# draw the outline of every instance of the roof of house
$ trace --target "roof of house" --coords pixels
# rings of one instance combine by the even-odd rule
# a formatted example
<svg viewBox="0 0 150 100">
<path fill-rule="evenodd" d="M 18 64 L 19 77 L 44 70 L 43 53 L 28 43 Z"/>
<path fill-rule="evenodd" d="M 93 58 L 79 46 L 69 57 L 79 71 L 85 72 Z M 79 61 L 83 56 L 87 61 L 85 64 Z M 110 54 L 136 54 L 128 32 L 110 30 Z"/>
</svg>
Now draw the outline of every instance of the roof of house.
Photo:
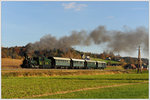
<svg viewBox="0 0 150 100">
<path fill-rule="evenodd" d="M 134 68 L 135 68 L 137 67 L 133 64 L 130 65 Z"/>
</svg>

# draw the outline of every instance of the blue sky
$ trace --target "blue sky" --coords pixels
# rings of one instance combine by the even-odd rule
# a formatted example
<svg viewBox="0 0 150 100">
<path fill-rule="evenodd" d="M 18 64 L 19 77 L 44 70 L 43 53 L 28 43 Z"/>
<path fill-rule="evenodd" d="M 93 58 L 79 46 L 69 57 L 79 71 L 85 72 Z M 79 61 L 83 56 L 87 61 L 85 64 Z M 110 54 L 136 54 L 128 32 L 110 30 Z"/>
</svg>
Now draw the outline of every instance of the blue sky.
<svg viewBox="0 0 150 100">
<path fill-rule="evenodd" d="M 149 23 L 148 2 L 101 2 L 103 1 L 95 2 L 9 2 L 3 1 L 1 5 L 2 7 L 2 46 L 8 47 L 15 46 L 23 46 L 30 42 L 34 43 L 36 41 L 40 40 L 41 37 L 47 34 L 50 34 L 59 38 L 66 35 L 70 35 L 72 30 L 76 30 L 79 31 L 83 29 L 89 31 L 90 31 L 96 28 L 100 25 L 104 25 L 109 30 L 122 30 L 124 26 L 127 26 L 133 29 L 140 26 L 144 26 L 144 27 L 148 28 Z M 105 45 L 101 46 L 93 45 L 92 46 L 86 47 L 76 46 L 75 48 L 82 51 L 86 51 L 99 53 L 103 51 L 105 49 Z"/>
</svg>

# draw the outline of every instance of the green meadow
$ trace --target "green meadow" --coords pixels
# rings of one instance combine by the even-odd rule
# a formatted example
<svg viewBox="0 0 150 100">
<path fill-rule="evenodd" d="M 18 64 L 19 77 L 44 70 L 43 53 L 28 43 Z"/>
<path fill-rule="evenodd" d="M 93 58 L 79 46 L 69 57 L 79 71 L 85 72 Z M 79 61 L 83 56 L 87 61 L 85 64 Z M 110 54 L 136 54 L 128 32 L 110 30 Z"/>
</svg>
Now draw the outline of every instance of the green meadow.
<svg viewBox="0 0 150 100">
<path fill-rule="evenodd" d="M 85 98 L 90 99 L 114 99 L 112 98 L 121 99 L 134 99 L 138 98 L 147 99 L 148 97 L 148 84 L 146 83 L 144 84 L 130 85 L 126 86 L 112 87 L 105 88 L 93 90 L 89 90 L 85 91 L 75 92 L 63 94 L 52 95 L 46 96 L 42 96 L 38 98 L 53 98 L 58 99 L 56 98 L 63 99 L 67 98 L 70 99 L 68 98 L 79 99 L 87 99 Z"/>
<path fill-rule="evenodd" d="M 107 60 L 95 58 L 91 58 L 91 60 L 99 61 L 103 61 L 107 63 L 110 62 L 112 64 L 120 64 L 120 62 L 119 61 Z"/>
<path fill-rule="evenodd" d="M 3 99 L 20 98 L 44 98 L 48 99 L 53 98 L 95 98 L 102 99 L 109 98 L 113 99 L 118 98 L 139 98 L 137 99 L 149 98 L 148 95 L 149 95 L 148 90 L 149 90 L 148 83 L 149 77 L 148 72 L 144 72 L 141 74 L 137 74 L 134 72 L 130 72 L 132 73 L 121 73 L 113 74 L 115 73 L 110 74 L 94 75 L 71 75 L 51 76 L 33 76 L 27 77 L 29 76 L 15 77 L 6 77 L 2 76 L 2 80 L 1 89 L 2 97 Z"/>
</svg>

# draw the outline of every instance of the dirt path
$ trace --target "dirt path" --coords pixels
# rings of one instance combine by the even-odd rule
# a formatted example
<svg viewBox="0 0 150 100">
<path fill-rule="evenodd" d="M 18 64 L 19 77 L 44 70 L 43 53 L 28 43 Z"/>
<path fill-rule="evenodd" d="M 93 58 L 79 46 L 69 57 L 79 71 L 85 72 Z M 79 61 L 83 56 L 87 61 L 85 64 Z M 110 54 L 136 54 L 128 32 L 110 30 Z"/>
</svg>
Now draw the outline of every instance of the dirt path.
<svg viewBox="0 0 150 100">
<path fill-rule="evenodd" d="M 20 99 L 27 98 L 31 98 L 45 96 L 54 95 L 59 94 L 63 94 L 75 92 L 83 91 L 90 90 L 103 88 L 116 87 L 129 85 L 140 84 L 144 83 L 148 83 L 148 81 L 143 81 L 145 82 L 135 83 L 124 83 L 116 85 L 104 86 L 95 87 L 87 88 L 78 89 L 74 90 L 62 91 L 57 92 L 53 93 L 49 93 L 37 95 L 33 95 L 28 97 L 23 97 Z M 19 98 L 15 98 L 13 99 L 17 99 Z"/>
</svg>

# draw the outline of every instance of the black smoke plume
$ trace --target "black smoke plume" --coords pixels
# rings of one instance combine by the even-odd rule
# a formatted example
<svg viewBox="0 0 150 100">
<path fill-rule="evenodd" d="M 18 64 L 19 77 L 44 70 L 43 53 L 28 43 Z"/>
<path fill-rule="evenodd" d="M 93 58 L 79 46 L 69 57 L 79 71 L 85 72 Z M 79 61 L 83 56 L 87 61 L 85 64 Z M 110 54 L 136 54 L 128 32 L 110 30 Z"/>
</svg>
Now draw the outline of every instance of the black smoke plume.
<svg viewBox="0 0 150 100">
<path fill-rule="evenodd" d="M 122 31 L 116 30 L 106 30 L 105 26 L 99 26 L 99 27 L 95 29 L 90 32 L 83 30 L 79 32 L 77 31 L 72 31 L 71 35 L 62 37 L 60 39 L 56 39 L 56 37 L 52 36 L 49 34 L 44 36 L 38 41 L 37 42 L 28 44 L 30 46 L 29 51 L 34 50 L 44 50 L 59 49 L 65 50 L 68 48 L 72 48 L 70 47 L 80 45 L 85 46 L 89 46 L 93 44 L 100 46 L 100 44 L 106 43 L 107 45 L 107 49 L 112 51 L 115 52 L 125 52 L 130 53 L 135 52 L 137 47 L 140 45 L 144 48 L 144 52 L 148 55 L 149 37 L 148 29 L 144 27 L 138 27 L 135 29 L 126 29 Z"/>
</svg>

